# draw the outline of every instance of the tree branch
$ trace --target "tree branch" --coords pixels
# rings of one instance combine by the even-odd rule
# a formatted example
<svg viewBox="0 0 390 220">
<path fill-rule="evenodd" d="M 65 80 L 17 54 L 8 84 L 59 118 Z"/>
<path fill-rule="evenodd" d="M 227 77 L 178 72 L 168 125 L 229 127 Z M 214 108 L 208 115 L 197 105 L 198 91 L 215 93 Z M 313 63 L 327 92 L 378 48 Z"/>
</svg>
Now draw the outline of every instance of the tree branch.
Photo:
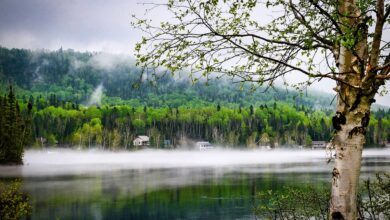
<svg viewBox="0 0 390 220">
<path fill-rule="evenodd" d="M 370 56 L 369 63 L 371 67 L 375 67 L 379 64 L 378 63 L 380 52 L 380 47 L 382 35 L 383 26 L 385 22 L 384 7 L 384 0 L 377 0 L 376 9 L 377 13 L 376 14 L 377 20 L 376 22 L 374 34 Z"/>
<path fill-rule="evenodd" d="M 381 71 L 380 74 L 375 75 L 375 78 L 378 79 L 385 80 L 390 79 L 390 53 L 389 53 L 386 58 L 385 61 L 384 65 L 380 67 L 376 67 L 378 68 L 376 69 Z"/>
<path fill-rule="evenodd" d="M 290 0 L 290 4 L 289 5 L 291 8 L 296 19 L 303 25 L 308 29 L 313 36 L 315 38 L 324 44 L 330 46 L 328 47 L 332 47 L 335 44 L 329 40 L 325 39 L 317 34 L 306 20 L 305 18 L 306 17 L 302 15 L 299 10 L 297 10 L 292 2 L 292 0 Z"/>
<path fill-rule="evenodd" d="M 311 47 L 305 46 L 298 43 L 290 43 L 292 42 L 274 40 L 259 36 L 254 34 L 249 34 L 235 34 L 223 35 L 230 38 L 239 37 L 251 37 L 265 41 L 265 42 L 278 44 L 291 46 L 296 47 L 303 50 L 310 50 L 318 48 L 323 48 L 331 50 L 332 49 L 329 45 L 319 44 L 312 45 Z"/>
<path fill-rule="evenodd" d="M 318 3 L 318 1 L 310 0 L 308 1 L 315 6 L 320 12 L 322 14 L 326 16 L 332 23 L 335 27 L 339 34 L 342 34 L 343 33 L 339 25 L 338 24 L 328 12 L 321 7 Z"/>
</svg>

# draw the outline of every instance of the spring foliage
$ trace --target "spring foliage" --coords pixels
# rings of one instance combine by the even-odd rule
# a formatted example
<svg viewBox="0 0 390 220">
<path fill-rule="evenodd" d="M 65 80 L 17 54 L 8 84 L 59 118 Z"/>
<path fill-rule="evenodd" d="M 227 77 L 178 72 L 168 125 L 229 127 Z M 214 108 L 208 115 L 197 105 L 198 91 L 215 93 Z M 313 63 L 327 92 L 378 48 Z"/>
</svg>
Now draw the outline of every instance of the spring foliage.
<svg viewBox="0 0 390 220">
<path fill-rule="evenodd" d="M 324 220 L 328 219 L 329 203 L 330 190 L 328 186 L 312 187 L 314 186 L 285 187 L 283 190 L 274 191 L 270 190 L 268 191 L 258 192 L 257 199 L 258 204 L 255 210 L 256 215 L 262 218 L 286 220 L 289 219 L 309 219 Z M 366 179 L 360 188 L 358 208 L 361 220 L 390 219 L 390 175 L 385 173 L 377 173 L 375 180 Z"/>
<path fill-rule="evenodd" d="M 0 219 L 5 220 L 19 219 L 30 214 L 31 212 L 31 205 L 29 204 L 29 200 L 28 195 L 22 192 L 21 187 L 21 182 L 18 180 L 10 183 L 4 183 L 0 182 Z"/>
<path fill-rule="evenodd" d="M 232 147 L 241 146 L 251 147 L 281 145 L 302 145 L 310 146 L 312 141 L 323 140 L 329 140 L 332 134 L 331 116 L 329 112 L 311 109 L 302 105 L 296 105 L 280 102 L 270 102 L 249 106 L 226 106 L 222 105 L 163 107 L 118 105 L 114 106 L 94 106 L 86 107 L 73 103 L 54 100 L 51 96 L 47 99 L 37 97 L 29 100 L 35 103 L 32 111 L 33 117 L 32 125 L 33 135 L 38 145 L 48 146 L 57 144 L 62 145 L 78 145 L 87 147 L 102 146 L 106 149 L 116 149 L 120 148 L 129 149 L 133 148 L 132 142 L 137 135 L 148 135 L 151 139 L 151 147 L 164 147 L 164 140 L 170 140 L 171 147 L 179 145 L 185 138 L 195 140 L 207 140 L 213 143 Z M 390 111 L 379 110 L 375 112 L 370 122 L 367 135 L 369 145 L 378 145 L 389 140 L 390 118 Z M 22 101 L 21 108 L 26 110 L 28 103 Z"/>
</svg>

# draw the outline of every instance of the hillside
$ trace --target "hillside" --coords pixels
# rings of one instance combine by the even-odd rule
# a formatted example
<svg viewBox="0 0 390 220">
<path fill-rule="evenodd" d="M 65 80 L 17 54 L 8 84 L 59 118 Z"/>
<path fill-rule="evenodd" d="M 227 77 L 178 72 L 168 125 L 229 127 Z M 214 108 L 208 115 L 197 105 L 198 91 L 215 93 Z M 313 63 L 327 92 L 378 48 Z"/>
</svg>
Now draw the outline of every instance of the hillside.
<svg viewBox="0 0 390 220">
<path fill-rule="evenodd" d="M 185 73 L 173 76 L 162 71 L 155 76 L 151 73 L 142 75 L 141 70 L 134 65 L 131 59 L 123 56 L 100 53 L 82 53 L 71 50 L 45 51 L 36 51 L 0 48 L 0 65 L 1 93 L 8 93 L 8 85 L 14 85 L 22 113 L 26 112 L 27 103 L 33 104 L 32 133 L 29 143 L 36 146 L 48 145 L 75 146 L 101 146 L 106 149 L 133 148 L 132 140 L 138 135 L 148 135 L 151 139 L 152 147 L 166 147 L 165 142 L 169 141 L 169 146 L 176 147 L 190 140 L 207 140 L 215 144 L 234 147 L 240 146 L 255 147 L 262 145 L 309 145 L 314 140 L 330 140 L 333 131 L 331 120 L 333 114 L 332 95 L 315 92 L 300 93 L 278 88 L 269 89 L 265 92 L 261 86 L 253 92 L 250 84 L 241 85 L 225 79 L 203 81 L 193 84 Z M 390 111 L 378 110 L 372 115 L 367 134 L 367 145 L 378 145 L 390 140 Z"/>
<path fill-rule="evenodd" d="M 130 104 L 134 106 L 140 106 L 144 105 L 158 107 L 164 106 L 171 107 L 176 107 L 184 105 L 191 106 L 205 106 L 219 104 L 226 106 L 247 106 L 251 105 L 258 106 L 265 103 L 272 103 L 276 100 L 298 106 L 303 105 L 307 107 L 318 109 L 332 109 L 331 103 L 333 96 L 317 92 L 310 92 L 305 94 L 278 88 L 269 89 L 264 93 L 265 88 L 260 87 L 255 91 L 250 90 L 250 84 L 243 85 L 226 80 L 215 80 L 203 81 L 193 84 L 184 73 L 180 75 L 173 76 L 169 74 L 157 73 L 157 77 L 150 73 L 142 76 L 139 68 L 135 66 L 130 57 L 101 53 L 77 52 L 70 50 L 44 51 L 46 50 L 35 51 L 20 49 L 9 49 L 0 47 L 0 78 L 3 92 L 9 82 L 16 85 L 18 96 L 29 96 L 33 94 L 34 98 L 40 95 L 47 97 L 54 94 L 58 100 L 70 101 L 85 104 L 97 102 L 101 104 Z M 95 90 L 94 100 L 90 99 Z M 102 100 L 99 99 L 102 94 Z"/>
</svg>

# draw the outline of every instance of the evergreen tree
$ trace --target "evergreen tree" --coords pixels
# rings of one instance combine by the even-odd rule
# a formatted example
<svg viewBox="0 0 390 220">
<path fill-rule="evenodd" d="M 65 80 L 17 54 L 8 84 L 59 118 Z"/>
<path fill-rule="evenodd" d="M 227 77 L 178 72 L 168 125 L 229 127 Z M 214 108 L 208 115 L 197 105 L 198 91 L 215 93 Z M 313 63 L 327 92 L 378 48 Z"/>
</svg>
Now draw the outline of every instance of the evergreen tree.
<svg viewBox="0 0 390 220">
<path fill-rule="evenodd" d="M 28 129 L 29 125 L 24 120 L 21 114 L 20 108 L 15 96 L 12 86 L 10 86 L 8 96 L 1 99 L 0 110 L 1 115 L 0 120 L 1 121 L 0 128 L 1 133 L 0 136 L 0 164 L 21 164 L 23 155 L 23 146 L 27 143 L 26 141 L 28 136 L 25 134 L 29 134 Z M 32 106 L 29 111 L 31 113 Z"/>
<path fill-rule="evenodd" d="M 6 152 L 2 149 L 4 149 L 5 133 L 5 107 L 6 97 L 2 98 L 4 97 L 0 96 L 0 161 L 4 161 L 3 160 L 5 156 L 4 152 Z"/>
</svg>

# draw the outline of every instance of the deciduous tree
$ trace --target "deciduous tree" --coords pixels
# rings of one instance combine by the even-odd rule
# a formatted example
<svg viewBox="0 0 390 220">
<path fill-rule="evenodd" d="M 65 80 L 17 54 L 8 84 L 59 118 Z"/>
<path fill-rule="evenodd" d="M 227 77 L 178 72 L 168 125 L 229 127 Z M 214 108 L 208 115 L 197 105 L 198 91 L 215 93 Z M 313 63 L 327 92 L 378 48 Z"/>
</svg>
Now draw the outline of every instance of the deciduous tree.
<svg viewBox="0 0 390 220">
<path fill-rule="evenodd" d="M 336 131 L 330 143 L 336 151 L 335 165 L 333 172 L 330 219 L 357 219 L 357 191 L 365 133 L 370 119 L 370 108 L 379 89 L 390 76 L 390 44 L 384 32 L 389 23 L 390 3 L 384 0 L 281 0 L 262 2 L 254 0 L 241 1 L 233 0 L 170 0 L 165 3 L 152 5 L 152 7 L 165 7 L 173 19 L 157 24 L 154 20 L 134 18 L 133 26 L 144 31 L 145 35 L 135 47 L 137 62 L 146 71 L 155 70 L 160 67 L 165 67 L 169 71 L 189 70 L 192 81 L 197 81 L 199 77 L 209 78 L 212 74 L 231 77 L 235 80 L 243 82 L 249 81 L 264 85 L 270 86 L 278 79 L 288 75 L 301 73 L 307 77 L 306 81 L 291 86 L 302 89 L 316 81 L 326 78 L 336 81 L 337 85 L 335 89 L 337 96 L 336 116 L 332 119 Z M 264 16 L 264 8 L 274 13 L 272 20 Z M 148 10 L 149 14 L 154 10 Z"/>
</svg>

